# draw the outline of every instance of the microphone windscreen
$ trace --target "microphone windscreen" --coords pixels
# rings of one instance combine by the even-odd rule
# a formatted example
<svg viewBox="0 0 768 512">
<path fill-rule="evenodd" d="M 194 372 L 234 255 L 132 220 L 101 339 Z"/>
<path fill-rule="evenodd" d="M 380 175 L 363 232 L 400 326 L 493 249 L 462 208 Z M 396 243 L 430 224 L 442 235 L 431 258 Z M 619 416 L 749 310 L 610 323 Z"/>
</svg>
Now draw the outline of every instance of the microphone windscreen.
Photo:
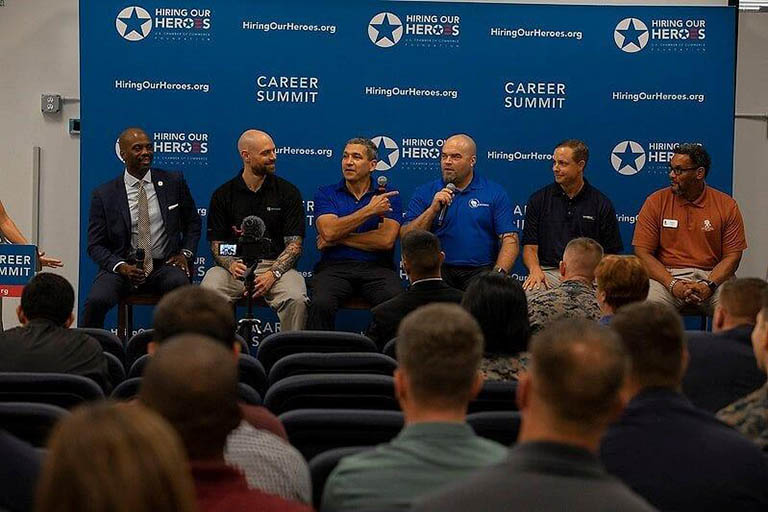
<svg viewBox="0 0 768 512">
<path fill-rule="evenodd" d="M 388 185 L 388 181 L 387 177 L 382 175 L 377 178 L 377 183 L 379 188 L 384 188 Z"/>
</svg>

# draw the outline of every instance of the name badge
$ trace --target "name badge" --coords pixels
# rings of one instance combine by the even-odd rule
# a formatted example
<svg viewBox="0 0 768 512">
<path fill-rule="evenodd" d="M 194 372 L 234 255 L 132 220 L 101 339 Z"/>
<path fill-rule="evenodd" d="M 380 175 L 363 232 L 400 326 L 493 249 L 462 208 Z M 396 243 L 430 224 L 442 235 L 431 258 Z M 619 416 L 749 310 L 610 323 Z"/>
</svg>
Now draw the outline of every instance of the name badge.
<svg viewBox="0 0 768 512">
<path fill-rule="evenodd" d="M 678 226 L 678 220 L 674 219 L 663 219 L 663 224 L 662 224 L 664 228 L 671 228 L 676 229 Z"/>
</svg>

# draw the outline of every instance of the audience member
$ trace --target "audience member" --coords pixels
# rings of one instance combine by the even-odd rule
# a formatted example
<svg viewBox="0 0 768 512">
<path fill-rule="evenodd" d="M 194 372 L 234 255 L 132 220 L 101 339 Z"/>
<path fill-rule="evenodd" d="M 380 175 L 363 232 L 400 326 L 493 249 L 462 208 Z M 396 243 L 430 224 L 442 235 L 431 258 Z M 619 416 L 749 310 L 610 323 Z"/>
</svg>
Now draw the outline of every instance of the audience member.
<svg viewBox="0 0 768 512">
<path fill-rule="evenodd" d="M 560 511 L 650 511 L 655 510 L 620 482 L 605 471 L 595 455 L 601 438 L 607 426 L 620 412 L 622 405 L 620 390 L 625 371 L 626 358 L 617 336 L 606 328 L 584 319 L 565 319 L 552 324 L 536 335 L 531 342 L 531 370 L 521 376 L 518 388 L 518 403 L 522 412 L 522 423 L 517 445 L 513 448 L 505 462 L 475 474 L 461 483 L 423 501 L 415 510 L 421 512 L 463 512 L 473 510 L 488 512 L 513 510 Z"/>
<path fill-rule="evenodd" d="M 140 401 L 162 415 L 178 432 L 189 456 L 200 512 L 257 510 L 264 511 L 303 511 L 312 509 L 304 505 L 248 487 L 245 477 L 241 471 L 226 464 L 224 457 L 224 449 L 230 434 L 241 422 L 237 388 L 238 380 L 237 365 L 231 353 L 214 340 L 200 335 L 185 334 L 166 341 L 157 351 L 146 369 L 140 392 Z"/>
<path fill-rule="evenodd" d="M 597 320 L 601 317 L 601 311 L 597 302 L 596 293 L 593 286 L 595 269 L 603 256 L 603 249 L 597 242 L 589 238 L 580 237 L 572 240 L 566 245 L 562 260 L 559 268 L 562 280 L 559 285 L 531 295 L 528 300 L 528 306 L 531 329 L 534 333 L 554 321 L 563 318 L 585 318 Z"/>
<path fill-rule="evenodd" d="M 243 418 L 238 427 L 229 435 L 224 453 L 226 462 L 237 467 L 243 471 L 250 487 L 293 500 L 310 503 L 312 498 L 310 473 L 306 462 L 300 452 L 288 443 L 286 432 L 281 422 L 264 407 L 248 405 L 241 403 L 240 407 Z M 236 325 L 232 309 L 228 301 L 217 292 L 207 288 L 188 285 L 168 293 L 155 308 L 154 318 L 155 340 L 149 346 L 150 353 L 154 353 L 159 346 L 172 337 L 182 334 L 196 334 L 209 337 L 239 356 L 240 344 L 235 339 Z"/>
<path fill-rule="evenodd" d="M 616 311 L 621 307 L 627 304 L 646 300 L 649 289 L 649 275 L 643 264 L 636 256 L 612 255 L 605 255 L 595 269 L 595 278 L 597 285 L 596 298 L 602 314 L 599 323 L 603 325 L 608 325 Z"/>
<path fill-rule="evenodd" d="M 411 284 L 409 288 L 398 295 L 371 309 L 372 321 L 366 333 L 380 348 L 395 336 L 400 322 L 406 315 L 420 306 L 435 302 L 448 302 L 457 303 L 461 301 L 462 292 L 446 284 L 441 277 L 441 266 L 446 256 L 442 253 L 439 238 L 429 231 L 416 229 L 408 232 L 401 240 L 401 247 L 403 267 Z"/>
<path fill-rule="evenodd" d="M 727 281 L 720 288 L 720 300 L 715 309 L 713 320 L 713 332 L 688 332 L 688 346 L 690 361 L 682 384 L 684 393 L 695 405 L 713 413 L 761 387 L 766 381 L 766 374 L 758 368 L 751 342 L 751 336 L 761 305 L 761 293 L 768 288 L 768 283 L 758 278 L 740 278 Z"/>
<path fill-rule="evenodd" d="M 679 392 L 688 357 L 685 344 L 682 320 L 673 308 L 661 303 L 645 302 L 623 307 L 614 317 L 611 326 L 620 336 L 629 357 L 629 373 L 625 382 L 624 393 L 629 402 L 620 420 L 609 428 L 602 442 L 600 456 L 608 471 L 621 479 L 660 510 L 688 511 L 765 510 L 768 506 L 768 464 L 757 447 L 706 412 L 696 408 Z"/>
<path fill-rule="evenodd" d="M 483 337 L 477 322 L 457 304 L 430 304 L 410 313 L 400 324 L 396 345 L 399 366 L 395 374 L 395 391 L 404 414 L 406 426 L 395 439 L 374 449 L 342 459 L 330 476 L 325 487 L 321 511 L 407 510 L 416 498 L 447 483 L 461 479 L 476 469 L 501 461 L 507 455 L 507 449 L 498 443 L 476 436 L 465 420 L 468 402 L 480 391 L 483 380 L 478 368 L 483 350 Z"/>
<path fill-rule="evenodd" d="M 107 362 L 100 344 L 93 338 L 79 331 L 68 329 L 73 322 L 74 290 L 64 277 L 50 273 L 38 273 L 24 288 L 17 314 L 21 326 L 0 333 L 0 372 L 25 372 L 64 373 L 84 376 L 94 380 L 107 392 L 111 391 Z"/>
<path fill-rule="evenodd" d="M 718 412 L 717 417 L 724 421 L 758 444 L 764 452 L 768 451 L 768 383 L 757 390 L 724 408 Z M 768 291 L 763 290 L 760 303 L 761 307 L 756 319 L 756 323 L 751 335 L 752 344 L 758 367 L 764 372 L 768 371 Z"/>
<path fill-rule="evenodd" d="M 517 380 L 519 373 L 526 368 L 529 355 L 527 351 L 530 330 L 526 294 L 517 280 L 497 273 L 490 272 L 477 276 L 469 285 L 462 300 L 462 306 L 471 313 L 481 326 L 485 341 L 485 353 L 480 365 L 486 380 L 495 381 L 506 381 Z"/>
<path fill-rule="evenodd" d="M 33 510 L 35 488 L 39 474 L 42 457 L 40 453 L 31 446 L 3 430 L 0 430 L 0 480 L 0 509 L 9 512 L 29 512 Z"/>
<path fill-rule="evenodd" d="M 194 489 L 190 476 L 189 464 L 178 436 L 162 418 L 138 404 L 112 404 L 103 402 L 78 409 L 57 426 L 51 438 L 38 489 L 36 511 L 42 512 L 196 512 Z"/>
</svg>

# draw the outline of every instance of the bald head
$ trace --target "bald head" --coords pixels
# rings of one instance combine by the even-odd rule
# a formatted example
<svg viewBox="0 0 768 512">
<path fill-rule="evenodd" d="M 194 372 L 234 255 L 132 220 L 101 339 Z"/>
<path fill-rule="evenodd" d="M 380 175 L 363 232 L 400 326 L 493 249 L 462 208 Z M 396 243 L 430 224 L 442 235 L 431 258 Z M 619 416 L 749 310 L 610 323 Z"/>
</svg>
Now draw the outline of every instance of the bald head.
<svg viewBox="0 0 768 512">
<path fill-rule="evenodd" d="M 183 441 L 191 460 L 221 457 L 227 436 L 239 423 L 241 416 L 238 404 L 238 368 L 232 353 L 213 340 L 204 336 L 187 334 L 172 338 L 162 345 L 151 359 L 145 372 L 140 391 L 140 398 L 143 403 L 160 414 L 176 429 Z"/>
<path fill-rule="evenodd" d="M 571 240 L 566 246 L 563 256 L 563 262 L 565 267 L 563 275 L 565 279 L 570 279 L 576 277 L 580 277 L 584 278 L 590 282 L 594 280 L 595 269 L 600 262 L 603 256 L 603 249 L 601 245 L 593 239 L 585 237 L 582 237 Z"/>
<path fill-rule="evenodd" d="M 459 145 L 469 156 L 475 156 L 477 151 L 476 143 L 471 137 L 465 134 L 457 134 L 451 136 L 446 139 L 445 145 L 450 143 Z"/>
<path fill-rule="evenodd" d="M 138 127 L 129 127 L 122 131 L 118 138 L 120 149 L 123 150 L 130 147 L 131 143 L 138 138 L 148 138 L 148 136 L 144 130 Z"/>
<path fill-rule="evenodd" d="M 237 147 L 243 161 L 244 170 L 259 176 L 275 172 L 276 152 L 275 145 L 270 135 L 263 131 L 252 129 L 244 132 L 240 137 L 238 141 Z"/>
<path fill-rule="evenodd" d="M 141 128 L 132 127 L 124 130 L 120 135 L 118 140 L 120 151 L 120 155 L 124 162 L 127 170 L 130 174 L 138 178 L 142 178 L 150 168 L 153 158 L 153 145 L 149 137 Z"/>
</svg>

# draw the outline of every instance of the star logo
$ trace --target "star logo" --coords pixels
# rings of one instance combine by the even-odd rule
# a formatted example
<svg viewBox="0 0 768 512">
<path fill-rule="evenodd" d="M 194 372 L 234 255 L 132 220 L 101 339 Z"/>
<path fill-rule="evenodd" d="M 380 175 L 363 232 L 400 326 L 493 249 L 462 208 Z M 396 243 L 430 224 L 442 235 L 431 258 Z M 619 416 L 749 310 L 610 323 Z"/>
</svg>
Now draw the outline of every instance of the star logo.
<svg viewBox="0 0 768 512">
<path fill-rule="evenodd" d="M 378 161 L 375 169 L 378 171 L 385 171 L 389 170 L 396 165 L 400 155 L 399 148 L 394 140 L 386 136 L 377 136 L 372 139 L 372 142 L 376 145 L 378 154 Z"/>
<path fill-rule="evenodd" d="M 377 46 L 384 48 L 388 48 L 393 46 L 399 42 L 403 34 L 403 25 L 399 17 L 393 13 L 383 12 L 374 16 L 369 23 L 368 28 L 368 34 L 371 41 Z"/>
<path fill-rule="evenodd" d="M 649 32 L 645 23 L 637 18 L 625 18 L 619 22 L 614 31 L 614 41 L 618 48 L 627 53 L 635 53 L 640 51 L 647 45 L 649 38 Z"/>
<path fill-rule="evenodd" d="M 152 18 L 148 11 L 141 7 L 137 6 L 130 6 L 121 10 L 117 16 L 115 22 L 117 30 L 121 37 L 131 42 L 139 41 L 148 36 L 152 28 Z"/>
<path fill-rule="evenodd" d="M 640 144 L 634 141 L 627 141 L 619 142 L 613 149 L 611 155 L 611 162 L 614 169 L 619 173 L 623 175 L 630 176 L 636 174 L 642 170 L 646 162 L 646 153 Z"/>
</svg>

